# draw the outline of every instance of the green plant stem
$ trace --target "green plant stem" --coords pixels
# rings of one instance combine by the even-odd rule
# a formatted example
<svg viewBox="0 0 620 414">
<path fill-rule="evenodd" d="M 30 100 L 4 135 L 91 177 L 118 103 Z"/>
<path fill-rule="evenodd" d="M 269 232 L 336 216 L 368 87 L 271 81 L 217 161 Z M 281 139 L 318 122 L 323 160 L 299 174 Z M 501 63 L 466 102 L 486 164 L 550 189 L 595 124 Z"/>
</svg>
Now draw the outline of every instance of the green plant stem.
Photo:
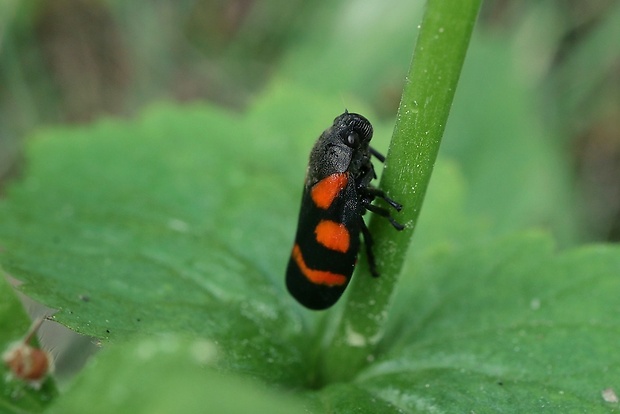
<svg viewBox="0 0 620 414">
<path fill-rule="evenodd" d="M 346 380 L 352 377 L 364 364 L 373 359 L 373 353 L 377 344 L 381 339 L 391 300 L 409 245 L 435 161 L 471 35 L 480 5 L 480 0 L 428 0 L 411 64 L 406 80 L 393 135 L 380 185 L 391 197 L 403 204 L 404 209 L 394 217 L 407 226 L 403 232 L 396 232 L 387 220 L 374 217 L 369 226 L 375 242 L 374 249 L 381 277 L 376 279 L 370 277 L 366 260 L 360 260 L 359 273 L 352 281 L 347 299 L 333 338 L 324 353 L 322 372 L 322 381 L 326 383 Z"/>
</svg>

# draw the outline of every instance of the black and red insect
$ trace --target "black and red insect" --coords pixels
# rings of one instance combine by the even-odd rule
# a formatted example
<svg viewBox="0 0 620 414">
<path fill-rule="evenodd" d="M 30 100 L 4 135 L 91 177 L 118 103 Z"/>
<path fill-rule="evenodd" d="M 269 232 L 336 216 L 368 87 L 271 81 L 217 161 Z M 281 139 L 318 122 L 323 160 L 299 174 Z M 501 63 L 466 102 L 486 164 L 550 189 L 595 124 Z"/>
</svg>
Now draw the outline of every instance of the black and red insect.
<svg viewBox="0 0 620 414">
<path fill-rule="evenodd" d="M 376 178 L 371 156 L 383 162 L 386 158 L 369 146 L 373 131 L 372 125 L 364 116 L 346 111 L 334 120 L 333 125 L 321 135 L 311 151 L 302 199 L 296 236 L 286 274 L 286 284 L 291 295 L 307 308 L 321 310 L 332 306 L 340 297 L 350 281 L 356 262 L 360 246 L 360 231 L 363 235 L 370 270 L 374 277 L 378 276 L 372 248 L 372 237 L 363 219 L 363 215 L 369 210 L 388 219 L 396 230 L 401 230 L 405 227 L 394 220 L 388 209 L 371 204 L 375 198 L 381 198 L 396 211 L 400 211 L 402 206 L 390 198 L 381 190 L 371 186 L 370 182 Z"/>
</svg>

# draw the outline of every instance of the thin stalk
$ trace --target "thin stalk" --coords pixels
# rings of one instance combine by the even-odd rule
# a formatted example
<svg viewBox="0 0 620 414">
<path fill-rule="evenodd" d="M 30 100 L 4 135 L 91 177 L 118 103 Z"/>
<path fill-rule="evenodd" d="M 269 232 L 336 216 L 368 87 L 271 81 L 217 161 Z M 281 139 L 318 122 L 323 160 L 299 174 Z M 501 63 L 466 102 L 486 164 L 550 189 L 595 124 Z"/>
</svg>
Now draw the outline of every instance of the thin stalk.
<svg viewBox="0 0 620 414">
<path fill-rule="evenodd" d="M 327 383 L 346 380 L 354 376 L 359 369 L 374 357 L 373 353 L 377 344 L 381 340 L 391 300 L 411 239 L 436 158 L 471 35 L 480 6 L 480 0 L 428 0 L 409 71 L 405 83 L 397 118 L 380 185 L 394 199 L 403 204 L 404 209 L 394 217 L 407 226 L 404 231 L 396 232 L 387 220 L 375 216 L 370 223 L 370 229 L 375 241 L 374 249 L 381 277 L 375 279 L 371 278 L 366 261 L 360 259 L 358 273 L 352 281 L 344 308 L 333 337 L 324 354 L 322 369 L 322 382 Z"/>
</svg>

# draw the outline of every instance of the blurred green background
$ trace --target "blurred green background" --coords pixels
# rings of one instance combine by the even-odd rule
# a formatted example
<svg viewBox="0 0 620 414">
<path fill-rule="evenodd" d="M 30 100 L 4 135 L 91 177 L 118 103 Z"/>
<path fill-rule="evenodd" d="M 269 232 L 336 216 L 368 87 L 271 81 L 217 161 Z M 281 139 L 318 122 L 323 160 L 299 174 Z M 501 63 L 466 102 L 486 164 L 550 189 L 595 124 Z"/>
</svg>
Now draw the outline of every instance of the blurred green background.
<svg viewBox="0 0 620 414">
<path fill-rule="evenodd" d="M 342 97 L 343 107 L 351 95 L 364 102 L 383 122 L 392 123 L 417 31 L 412 23 L 421 16 L 423 1 L 328 1 L 180 0 L 176 1 L 64 0 L 1 0 L 0 11 L 0 188 L 24 169 L 24 145 L 33 129 L 54 124 L 87 123 L 102 116 L 131 117 L 153 101 L 170 100 L 181 101 L 206 100 L 242 113 L 274 78 L 283 78 Z M 447 130 L 442 154 L 458 159 L 472 194 L 471 210 L 484 209 L 485 204 L 506 205 L 506 227 L 518 227 L 509 212 L 520 202 L 535 214 L 537 199 L 515 200 L 488 189 L 502 186 L 502 178 L 488 172 L 501 169 L 505 159 L 492 153 L 512 151 L 509 138 L 531 140 L 537 145 L 515 147 L 514 157 L 537 157 L 542 164 L 558 163 L 563 178 L 548 179 L 535 169 L 511 172 L 515 180 L 531 181 L 540 188 L 530 194 L 561 193 L 549 211 L 533 222 L 554 229 L 561 244 L 595 240 L 620 240 L 620 28 L 620 2 L 613 0 L 533 1 L 491 0 L 484 3 Z M 333 61 L 350 60 L 349 74 L 334 73 Z M 540 154 L 541 141 L 549 154 Z"/>
</svg>

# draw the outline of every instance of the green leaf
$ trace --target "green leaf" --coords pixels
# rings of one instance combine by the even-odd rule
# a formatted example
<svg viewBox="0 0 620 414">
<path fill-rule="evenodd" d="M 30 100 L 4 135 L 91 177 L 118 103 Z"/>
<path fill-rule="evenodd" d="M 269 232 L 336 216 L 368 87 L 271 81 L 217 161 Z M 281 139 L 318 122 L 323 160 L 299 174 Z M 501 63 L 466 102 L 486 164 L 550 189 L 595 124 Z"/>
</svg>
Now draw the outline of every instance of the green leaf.
<svg viewBox="0 0 620 414">
<path fill-rule="evenodd" d="M 208 412 L 232 414 L 253 412 L 262 413 L 301 413 L 306 412 L 300 403 L 290 396 L 285 396 L 254 381 L 214 371 L 209 365 L 217 356 L 217 346 L 207 340 L 189 339 L 173 335 L 137 339 L 117 346 L 112 346 L 96 357 L 75 382 L 69 392 L 53 406 L 49 413 L 97 413 L 201 413 Z"/>
<path fill-rule="evenodd" d="M 114 375 L 143 398 L 118 400 L 134 411 L 148 408 L 171 380 L 170 390 L 193 390 L 192 381 L 208 388 L 222 378 L 222 397 L 233 387 L 243 396 L 246 385 L 208 368 L 191 367 L 185 351 L 196 343 L 212 343 L 217 356 L 210 364 L 219 370 L 256 378 L 278 390 L 298 394 L 312 412 L 381 412 L 476 411 L 537 412 L 543 405 L 558 412 L 606 412 L 618 407 L 602 400 L 601 392 L 609 387 L 618 390 L 619 362 L 614 347 L 620 340 L 617 297 L 620 253 L 616 247 L 595 246 L 555 254 L 551 240 L 535 233 L 494 240 L 487 235 L 488 224 L 463 211 L 469 189 L 456 163 L 438 163 L 385 328 L 385 335 L 363 369 L 355 370 L 350 381 L 328 384 L 317 390 L 319 362 L 331 349 L 320 341 L 338 309 L 322 313 L 306 311 L 290 298 L 283 287 L 284 269 L 290 251 L 308 151 L 319 132 L 332 120 L 330 104 L 302 89 L 280 84 L 271 89 L 246 117 L 207 106 L 155 107 L 132 122 L 107 120 L 85 128 L 57 128 L 44 131 L 29 146 L 29 168 L 23 180 L 11 187 L 0 207 L 1 262 L 7 271 L 24 282 L 22 289 L 45 304 L 59 309 L 56 320 L 101 340 L 105 351 L 55 403 L 56 412 L 70 412 L 113 383 Z M 166 347 L 165 332 L 181 344 L 166 357 L 163 350 L 152 361 L 136 360 L 136 350 L 150 340 L 158 350 Z M 268 390 L 265 398 L 275 407 L 291 407 L 287 401 L 273 401 Z M 316 102 L 301 112 L 294 102 Z M 377 280 L 362 277 L 358 282 L 373 285 Z M 349 368 L 335 360 L 333 370 Z"/>
<path fill-rule="evenodd" d="M 508 39 L 476 36 L 472 41 L 448 124 L 442 150 L 444 155 L 458 160 L 469 187 L 465 209 L 469 214 L 483 216 L 493 225 L 488 229 L 496 234 L 508 234 L 534 225 L 552 231 L 562 246 L 575 244 L 577 225 L 571 168 L 562 148 L 558 144 L 558 133 L 541 113 L 540 78 L 535 77 L 514 62 L 523 51 Z"/>
<path fill-rule="evenodd" d="M 37 388 L 17 378 L 13 377 L 5 363 L 0 363 L 0 412 L 7 413 L 35 413 L 42 412 L 49 403 L 58 394 L 53 380 L 49 377 Z M 0 276 L 0 356 L 11 347 L 14 343 L 22 341 L 28 330 L 31 323 L 15 293 L 4 277 Z"/>
<path fill-rule="evenodd" d="M 108 120 L 89 128 L 60 128 L 44 132 L 31 148 L 28 176 L 9 191 L 10 202 L 0 205 L 0 237 L 5 250 L 1 258 L 5 269 L 24 282 L 23 291 L 58 311 L 54 318 L 78 332 L 112 342 L 138 332 L 151 333 L 176 331 L 210 336 L 230 352 L 222 365 L 287 383 L 302 381 L 295 372 L 308 363 L 291 341 L 303 326 L 299 313 L 288 307 L 292 302 L 285 293 L 282 282 L 303 175 L 304 156 L 284 162 L 271 149 L 277 142 L 284 153 L 299 145 L 299 140 L 287 139 L 282 133 L 253 125 L 228 112 L 198 106 L 181 108 L 155 108 L 134 123 Z M 298 128 L 312 130 L 304 121 L 310 117 L 299 118 Z M 296 164 L 295 170 L 289 175 L 290 164 Z M 305 137 L 310 144 L 314 134 Z M 272 338 L 266 332 L 279 332 Z"/>
<path fill-rule="evenodd" d="M 620 356 L 615 350 L 620 337 L 617 293 L 620 289 L 620 247 L 592 246 L 556 254 L 548 237 L 533 233 L 516 236 L 489 243 L 423 249 L 405 270 L 391 315 L 388 332 L 377 353 L 369 356 L 371 363 L 350 382 L 326 387 L 315 395 L 328 407 L 334 406 L 358 408 L 356 412 L 541 412 L 616 412 L 619 404 L 605 402 L 601 394 L 606 388 L 619 389 Z"/>
</svg>

